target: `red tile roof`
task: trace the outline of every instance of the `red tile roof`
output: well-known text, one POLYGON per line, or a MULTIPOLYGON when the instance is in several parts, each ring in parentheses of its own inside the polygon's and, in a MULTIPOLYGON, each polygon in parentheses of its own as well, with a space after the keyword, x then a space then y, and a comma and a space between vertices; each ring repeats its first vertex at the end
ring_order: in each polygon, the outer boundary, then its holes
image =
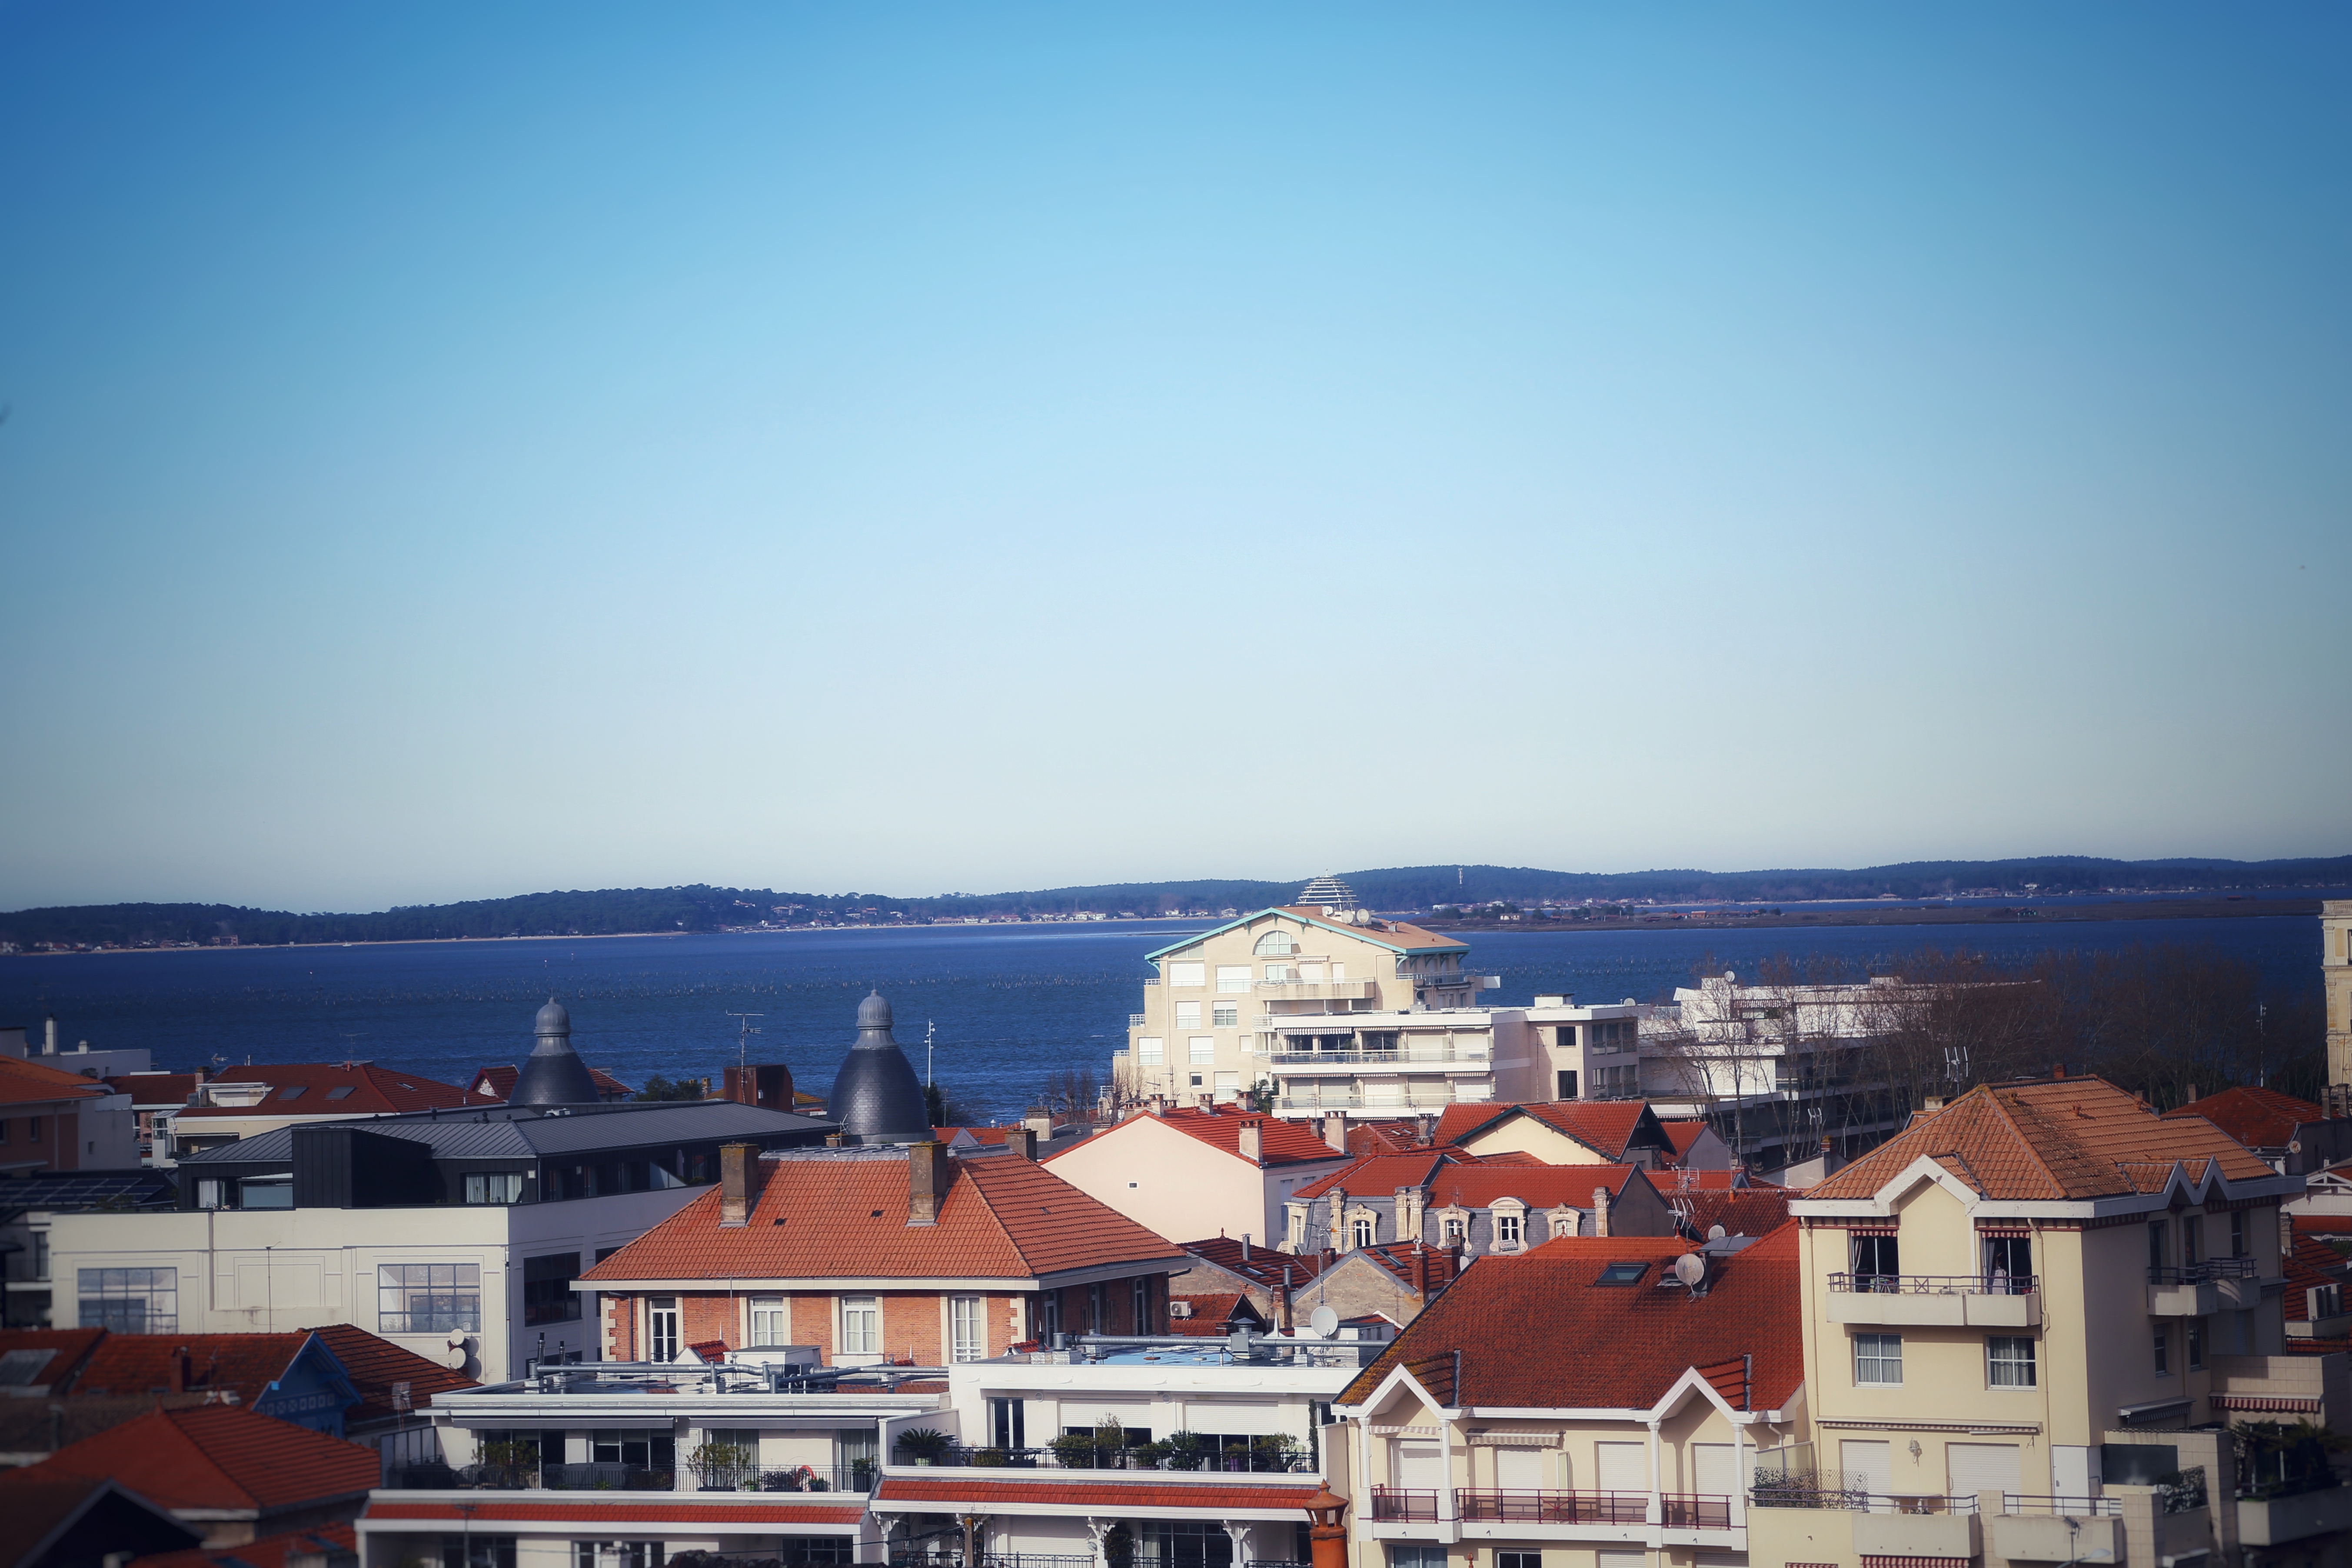
POLYGON ((1360 936, 1375 942, 1403 950, 1444 949, 1468 950, 1466 942, 1400 921, 1378 921, 1362 926, 1335 921, 1323 914, 1322 906, 1277 906, 1281 912, 1294 915, 1327 930, 1360 936))
POLYGON ((1318 1254, 1296 1255, 1263 1246, 1252 1246, 1245 1259, 1241 1240, 1221 1237, 1181 1244, 1183 1251, 1269 1289, 1281 1285, 1286 1269, 1294 1287, 1304 1285, 1323 1267, 1318 1254))
POLYGON ((130 1568, 236 1568, 241 1564, 255 1568, 285 1568, 287 1558, 293 1554, 336 1556, 356 1552, 355 1528, 348 1522, 335 1522, 312 1529, 263 1537, 240 1545, 157 1553, 133 1559, 130 1568))
POLYGON ((55 1353, 34 1371, 29 1383, 14 1386, 47 1385, 54 1389, 68 1388, 75 1374, 108 1333, 104 1329, 0 1331, 0 1354, 16 1351, 49 1350, 55 1353))
POLYGON ((1513 1109, 1511 1105, 1486 1103, 1456 1103, 1446 1106, 1441 1113, 1433 1134, 1433 1142, 1439 1145, 1456 1145, 1473 1132, 1499 1120, 1513 1109))
POLYGON ((344 1414, 347 1424, 389 1418, 406 1414, 398 1384, 405 1384, 407 1410, 421 1409, 436 1394, 478 1386, 475 1380, 350 1324, 327 1324, 307 1331, 318 1335, 343 1367, 362 1402, 344 1414))
POLYGON ((372 1062, 257 1065, 224 1068, 214 1084, 267 1084, 270 1091, 258 1102, 250 1106, 208 1105, 191 1107, 178 1113, 178 1121, 273 1115, 373 1115, 454 1107, 467 1102, 464 1089, 415 1074, 381 1067, 372 1062), (329 1098, 339 1088, 352 1091, 340 1098, 329 1098), (303 1091, 289 1099, 287 1091, 293 1088, 303 1091))
POLYGON ((24 1058, 0 1055, 0 1105, 40 1104, 104 1096, 113 1092, 100 1081, 24 1058))
POLYGON ((176 1335, 110 1333, 93 1350, 71 1392, 78 1395, 121 1395, 196 1391, 233 1393, 240 1404, 248 1405, 288 1368, 308 1336, 300 1332, 176 1335), (181 1363, 178 1385, 174 1385, 173 1362, 181 1363))
POLYGON ((1679 1119, 1669 1120, 1661 1118, 1660 1124, 1673 1145, 1677 1159, 1686 1157, 1692 1148, 1707 1131, 1707 1124, 1703 1118, 1679 1119))
MULTIPOLYGON (((1262 1150, 1261 1165, 1269 1166, 1343 1160, 1347 1157, 1325 1143, 1309 1124, 1228 1107, 1207 1110, 1186 1108, 1147 1114, 1151 1119, 1239 1158, 1240 1130, 1253 1124, 1259 1126, 1262 1150)), ((1104 1136, 1116 1136, 1128 1121, 1108 1130, 1104 1136)))
POLYGON ((1402 1153, 1375 1155, 1358 1160, 1297 1190, 1291 1196, 1300 1199, 1320 1197, 1335 1190, 1356 1194, 1391 1194, 1401 1188, 1424 1188, 1440 1169, 1456 1165, 1476 1165, 1480 1158, 1459 1149, 1435 1148, 1402 1153))
POLYGON ((1931 1158, 1987 1197, 1999 1201, 2073 1200, 2159 1191, 2177 1161, 2191 1181, 2201 1180, 2210 1162, 2229 1180, 2268 1178, 2275 1173, 2244 1146, 2200 1116, 2164 1121, 2132 1095, 2094 1077, 2017 1085, 1976 1087, 1936 1113, 1922 1115, 1895 1138, 1801 1194, 1806 1200, 1868 1198, 1918 1158, 1931 1158))
POLYGON ((1485 1209, 1504 1198, 1517 1198, 1534 1208, 1591 1208, 1595 1188, 1607 1188, 1613 1201, 1622 1199, 1629 1182, 1649 1183, 1639 1167, 1621 1164, 1536 1165, 1482 1164, 1446 1166, 1427 1186, 1430 1205, 1485 1209))
POLYGON ((1181 1317, 1171 1314, 1168 1326, 1175 1334, 1213 1337, 1226 1335, 1228 1323, 1237 1315, 1262 1328, 1267 1321, 1250 1305, 1245 1295, 1236 1292, 1199 1295, 1171 1295, 1169 1300, 1186 1302, 1192 1310, 1189 1315, 1181 1317))
POLYGON ((1349 1121, 1345 1127, 1348 1153, 1357 1157, 1387 1152, 1398 1152, 1425 1145, 1419 1123, 1409 1120, 1349 1121))
POLYGON ((154 1108, 184 1106, 204 1080, 200 1073, 148 1072, 113 1076, 103 1080, 115 1091, 131 1095, 135 1106, 154 1108))
POLYGON ((950 1184, 935 1226, 909 1227, 909 1161, 906 1151, 792 1151, 759 1160, 761 1192, 747 1226, 719 1226, 720 1191, 715 1186, 582 1277, 596 1283, 666 1279, 808 1279, 835 1278, 1034 1278, 1117 1264, 1183 1264, 1183 1251, 1029 1161, 1005 1157, 950 1163, 950 1184))
POLYGON ((2347 1258, 2326 1242, 2315 1237, 2297 1234, 2284 1270, 2288 1285, 2283 1296, 2284 1316, 2287 1321, 2310 1321, 2307 1289, 2342 1281, 2347 1266, 2347 1258))
POLYGON ((208 1405, 187 1409, 160 1410, 65 1447, 30 1469, 35 1474, 112 1477, 141 1495, 168 1509, 270 1512, 366 1492, 380 1479, 381 1460, 376 1451, 234 1406, 208 1405))
POLYGON ((2249 1148, 2283 1149, 2294 1139, 2297 1127, 2327 1121, 2326 1110, 2317 1104, 2261 1087, 2235 1087, 2210 1095, 2162 1114, 2165 1120, 2201 1116, 2249 1148))
MULTIPOLYGON (((675 1521, 717 1528, 760 1523, 818 1523, 856 1524, 865 1516, 865 1508, 828 1503, 789 1503, 769 1500, 778 1494, 755 1494, 762 1499, 757 1503, 681 1500, 675 1503, 604 1503, 579 1501, 557 1495, 529 1502, 487 1501, 465 1505, 473 1523, 556 1521, 609 1525, 675 1521)), ((365 1509, 366 1519, 388 1521, 460 1521, 457 1503, 374 1500, 365 1509)))
POLYGON ((1453 1250, 1419 1242, 1389 1242, 1354 1250, 1344 1257, 1360 1258, 1381 1269, 1408 1289, 1421 1294, 1444 1288, 1456 1277, 1460 1262, 1453 1250))
POLYGON ((1341 1395, 1341 1403, 1361 1404, 1399 1364, 1406 1365, 1434 1396, 1454 1406, 1651 1409, 1689 1368, 1714 1369, 1742 1355, 1754 1357, 1749 1409, 1780 1409, 1802 1383, 1801 1300, 1793 1224, 1716 1263, 1705 1295, 1655 1284, 1662 1272, 1689 1247, 1672 1237, 1561 1237, 1520 1255, 1484 1257, 1431 1304, 1341 1395), (1638 1284, 1599 1285, 1603 1267, 1622 1260, 1650 1265, 1638 1284))
POLYGON ((1645 1101, 1565 1101, 1528 1103, 1513 1109, 1577 1141, 1611 1160, 1622 1160, 1630 1147, 1666 1145, 1669 1142, 1658 1136, 1664 1130, 1645 1101))
MULTIPOLYGON (((510 1098, 519 1077, 519 1068, 512 1065, 499 1065, 479 1068, 468 1087, 469 1102, 502 1102, 510 1098)), ((602 1069, 591 1067, 589 1072, 601 1100, 626 1100, 635 1091, 602 1069)))
POLYGON ((1705 1238, 1713 1226, 1721 1225, 1727 1236, 1763 1237, 1788 1223, 1790 1199, 1801 1195, 1787 1188, 1762 1184, 1737 1191, 1702 1188, 1685 1191, 1663 1188, 1660 1194, 1678 1215, 1687 1213, 1687 1222, 1698 1237, 1705 1238))
POLYGON ((1192 1486, 1117 1482, 1091 1483, 1052 1480, 1035 1482, 886 1477, 875 1493, 877 1501, 987 1504, 1017 1510, 1022 1504, 1096 1505, 1108 1511, 1193 1510, 1233 1511, 1282 1510, 1296 1511, 1320 1490, 1319 1486, 1235 1483, 1192 1486))
POLYGON ((89 1536, 103 1531, 113 1538, 103 1542, 106 1547, 160 1547, 201 1540, 201 1531, 179 1521, 122 1486, 103 1478, 46 1475, 24 1468, 0 1469, 0 1563, 97 1562, 89 1536), (84 1552, 58 1552, 58 1547, 77 1535, 83 1537, 84 1552), (126 1538, 127 1531, 137 1531, 140 1536, 126 1538))

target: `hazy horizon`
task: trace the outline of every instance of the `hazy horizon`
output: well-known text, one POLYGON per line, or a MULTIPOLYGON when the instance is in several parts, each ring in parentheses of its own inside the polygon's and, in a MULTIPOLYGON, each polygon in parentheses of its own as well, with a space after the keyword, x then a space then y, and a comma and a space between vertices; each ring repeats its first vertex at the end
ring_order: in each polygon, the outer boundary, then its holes
POLYGON ((1040 888, 1182 878, 1213 864, 1861 867, 2060 843, 2077 855, 2280 858, 2338 838, 2352 752, 2338 630, 2352 571, 2352 121, 2342 7, 1729 6, 853 7, 327 7, 128 3, 0 6, 0 578, 10 585, 0 907, 181 900, 331 910, 625 886, 1040 888))

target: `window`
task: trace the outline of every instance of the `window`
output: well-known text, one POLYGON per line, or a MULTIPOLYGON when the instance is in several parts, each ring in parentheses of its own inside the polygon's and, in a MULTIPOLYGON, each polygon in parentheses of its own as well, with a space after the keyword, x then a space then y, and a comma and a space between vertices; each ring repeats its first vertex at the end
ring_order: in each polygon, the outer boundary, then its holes
POLYGON ((984 1357, 983 1299, 971 1296, 955 1296, 949 1302, 950 1360, 957 1363, 978 1362, 984 1357))
POLYGON ((2169 1375, 2169 1341, 2168 1325, 2157 1327, 2152 1339, 2152 1361, 2154 1373, 2160 1377, 2169 1375))
POLYGON ((1988 1385, 1996 1388, 2033 1388, 2036 1384, 2035 1342, 2030 1336, 1992 1336, 1988 1339, 1988 1385))
POLYGON ((576 1251, 526 1258, 524 1262, 524 1319, 526 1326, 575 1321, 582 1316, 578 1297, 572 1289, 571 1282, 580 1270, 580 1258, 576 1251))
POLYGON ((1618 1261, 1605 1265, 1595 1284, 1610 1286, 1627 1286, 1638 1284, 1645 1276, 1649 1268, 1648 1263, 1640 1261, 1618 1261))
POLYGON ((1297 951, 1295 940, 1287 931, 1276 930, 1269 931, 1259 938, 1254 949, 1256 955, 1288 955, 1297 951))
POLYGON ((1160 1331, 1152 1321, 1150 1282, 1149 1276, 1134 1278, 1130 1285, 1130 1332, 1139 1335, 1160 1331))
POLYGON ((218 1209, 222 1205, 222 1182, 217 1179, 200 1179, 196 1184, 196 1201, 198 1209, 218 1209))
POLYGON ((1196 1066, 1208 1065, 1213 1062, 1215 1052, 1215 1040, 1213 1036, 1193 1036, 1188 1039, 1188 1064, 1196 1066))
POLYGON ((78 1272, 79 1327, 103 1328, 124 1333, 176 1332, 176 1269, 173 1268, 79 1268, 78 1272))
POLYGON ((1218 1071, 1213 1074, 1213 1091, 1219 1102, 1228 1102, 1238 1098, 1240 1086, 1238 1071, 1218 1071))
POLYGON ((1892 1235, 1855 1235, 1849 1239, 1856 1288, 1864 1290, 1894 1289, 1900 1273, 1898 1237, 1892 1235))
POLYGON ((1202 987, 1205 984, 1205 964, 1201 962, 1170 962, 1167 965, 1167 984, 1172 987, 1202 987))
POLYGON ((1161 1037, 1139 1037, 1136 1042, 1136 1058, 1139 1065, 1157 1066, 1164 1062, 1164 1042, 1161 1037))
POLYGON ((1212 1024, 1213 1027, 1223 1028, 1238 1027, 1238 1004, 1219 1003, 1213 1005, 1212 1012, 1212 1024))
POLYGON ((249 1209, 276 1208, 290 1209, 294 1206, 291 1174, 247 1178, 238 1183, 240 1206, 249 1209))
POLYGON ((1465 1219, 1461 1215, 1447 1215, 1442 1221, 1443 1239, 1449 1244, 1463 1242, 1465 1237, 1465 1219))
MULTIPOLYGON (((2190 1319, 2186 1325, 2187 1363, 2189 1370, 2201 1370, 2205 1364, 2205 1324, 2203 1319, 2190 1319)), ((2334 1288, 2340 1290, 2340 1286, 2334 1288)))
POLYGON ((1234 1542, 1222 1524, 1204 1521, 1164 1521, 1149 1520, 1139 1522, 1136 1568, 1233 1568, 1234 1542))
POLYGON ((1444 1546, 1418 1544, 1391 1544, 1386 1548, 1388 1568, 1446 1568, 1446 1552, 1444 1546))
POLYGON ((1248 994, 1252 985, 1250 966, 1244 964, 1233 965, 1217 965, 1215 974, 1217 992, 1224 994, 1248 994))
POLYGON ((2231 1252, 2231 1258, 2243 1258, 2248 1256, 2244 1211, 2234 1210, 2230 1213, 2231 1252))
POLYGON ((1025 1400, 1014 1397, 991 1397, 988 1402, 990 1413, 990 1441, 992 1447, 1009 1449, 1025 1449, 1025 1400))
POLYGON ((2032 1242, 2030 1237, 1986 1237, 1982 1243, 1987 1288, 1995 1294, 2022 1293, 2030 1289, 2028 1282, 2032 1277, 2032 1242))
POLYGON ((1174 1004, 1174 1026, 1180 1030, 1200 1028, 1202 1021, 1202 1004, 1198 1001, 1180 1001, 1174 1004))
POLYGON ((2147 1228, 2148 1252, 2147 1262, 2151 1270, 2165 1268, 2168 1260, 2168 1221, 2160 1219, 2149 1222, 2147 1228))
POLYGON ((386 1264, 379 1268, 379 1332, 389 1334, 441 1334, 457 1331, 478 1332, 480 1327, 480 1267, 476 1264, 386 1264))
POLYGON ((881 1338, 879 1298, 871 1296, 854 1296, 841 1298, 842 1349, 845 1353, 873 1354, 880 1352, 881 1338))
POLYGON ((1108 1331, 1106 1308, 1107 1302, 1105 1287, 1100 1282, 1087 1286, 1087 1332, 1093 1334, 1102 1334, 1108 1331))
POLYGON ((1291 965, 1285 963, 1273 963, 1265 966, 1265 979, 1271 984, 1287 984, 1295 978, 1291 965))
MULTIPOLYGON (((476 1531, 467 1534, 443 1535, 437 1541, 437 1568, 516 1568, 517 1537, 510 1534, 490 1534, 476 1531)), ((415 1561, 415 1553, 408 1561, 415 1561)))
POLYGON ((1902 1340, 1900 1335, 1867 1333, 1857 1333, 1854 1337, 1854 1382, 1859 1386, 1899 1386, 1902 1383, 1902 1340))
POLYGON ((43 1134, 43 1118, 37 1116, 27 1118, 28 1138, 35 1142, 39 1142, 43 1134))
POLYGON ((1493 1216, 1497 1245, 1520 1246, 1524 1241, 1523 1215, 1514 1212, 1498 1212, 1493 1216))
MULTIPOLYGON (((1542 1568, 1542 1553, 1538 1552, 1496 1552, 1496 1568, 1542 1568)), ((1499 1454, 1508 1450, 1496 1450, 1499 1454)))
POLYGON ((1573 1100, 1578 1098, 1578 1072, 1574 1070, 1561 1070, 1558 1072, 1557 1098, 1560 1100, 1573 1100))
POLYGON ((328 1100, 340 1100, 350 1097, 354 1092, 354 1086, 345 1085, 329 1089, 325 1097, 328 1100))
POLYGON ((30 1233, 33 1249, 31 1279, 47 1281, 50 1279, 50 1247, 48 1232, 43 1230, 35 1230, 30 1233))
POLYGON ((752 1298, 750 1310, 750 1344, 765 1346, 781 1345, 789 1342, 788 1313, 785 1299, 778 1295, 752 1298))
POLYGON ((850 1536, 803 1536, 781 1537, 777 1557, 781 1568, 845 1568, 855 1561, 856 1539, 850 1536))
POLYGON ((573 1542, 574 1568, 662 1568, 667 1559, 659 1542, 573 1542))
POLYGON ((2202 1215, 2187 1215, 2181 1219, 2181 1263, 2184 1268, 2193 1268, 2204 1261, 2202 1215))
POLYGON ((467 1173, 465 1179, 465 1202, 470 1205, 504 1205, 520 1202, 524 1176, 519 1172, 467 1173))
POLYGON ((1041 1293, 1036 1301, 1035 1330, 1038 1338, 1048 1345, 1064 1331, 1063 1327, 1060 1296, 1058 1290, 1041 1293))
POLYGON ((1370 1216, 1357 1216, 1350 1222, 1351 1244, 1354 1248, 1367 1248, 1375 1245, 1376 1221, 1370 1216))
POLYGON ((681 1350, 681 1314, 677 1299, 673 1297, 649 1298, 647 1310, 648 1344, 646 1360, 664 1363, 676 1361, 681 1350))
POLYGON ((289 1101, 299 1099, 306 1091, 307 1086, 297 1085, 281 1088, 278 1091, 278 1097, 280 1100, 289 1101))
POLYGON ((675 1437, 672 1432, 661 1429, 591 1430, 587 1439, 591 1463, 620 1465, 640 1469, 675 1470, 675 1437))

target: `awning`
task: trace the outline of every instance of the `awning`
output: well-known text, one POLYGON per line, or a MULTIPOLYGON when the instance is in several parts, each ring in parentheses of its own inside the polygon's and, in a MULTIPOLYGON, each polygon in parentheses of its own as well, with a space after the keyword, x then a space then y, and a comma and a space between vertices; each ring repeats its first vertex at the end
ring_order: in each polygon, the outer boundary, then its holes
POLYGON ((1864 1236, 1895 1236, 1898 1234, 1898 1225, 1895 1221, 1863 1220, 1851 1220, 1839 1223, 1836 1227, 1843 1229, 1851 1235, 1864 1236))
POLYGON ((2185 1416, 2190 1412, 2192 1402, 2189 1398, 2183 1397, 2122 1406, 2117 1412, 2121 1425, 2126 1427, 2185 1416))
POLYGON ((2238 1394, 2217 1394, 2210 1396, 2210 1402, 2215 1409, 2245 1412, 2265 1412, 2316 1415, 2323 1411, 2323 1403, 2319 1398, 2280 1395, 2238 1394))
POLYGON ((1861 1558, 1862 1568, 1967 1568, 1972 1560, 1965 1557, 1885 1555, 1863 1554, 1861 1558))

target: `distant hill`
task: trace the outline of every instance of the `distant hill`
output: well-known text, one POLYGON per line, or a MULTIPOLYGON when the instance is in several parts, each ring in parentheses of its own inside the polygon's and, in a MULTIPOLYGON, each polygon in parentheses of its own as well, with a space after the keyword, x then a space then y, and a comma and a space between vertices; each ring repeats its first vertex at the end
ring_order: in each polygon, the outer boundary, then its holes
MULTIPOLYGON (((297 913, 226 905, 142 903, 32 909, 0 914, 0 941, 18 948, 366 942, 700 931, 761 925, 920 923, 941 919, 1049 917, 1087 912, 1151 916, 1262 907, 1297 897, 1305 875, 1280 880, 1213 879, 1108 884, 1025 891, 908 899, 866 893, 815 894, 709 887, 562 891, 362 913, 297 913)), ((1668 902, 1944 897, 1978 889, 2009 895, 2117 891, 2214 891, 2352 887, 2352 856, 2247 862, 2201 858, 2129 861, 2078 857, 1910 863, 1857 869, 1684 870, 1592 873, 1485 866, 1395 868, 1339 873, 1370 905, 1385 910, 1425 910, 1438 903, 1574 901, 1668 902)))

